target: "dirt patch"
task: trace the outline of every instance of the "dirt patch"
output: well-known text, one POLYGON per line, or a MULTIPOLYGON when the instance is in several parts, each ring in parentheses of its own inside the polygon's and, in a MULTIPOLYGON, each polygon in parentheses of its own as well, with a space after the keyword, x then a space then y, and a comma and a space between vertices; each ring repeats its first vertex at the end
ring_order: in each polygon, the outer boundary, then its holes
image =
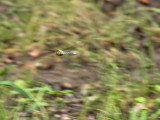
POLYGON ((98 79, 95 73, 95 68, 93 67, 88 66, 82 67, 76 67, 74 68, 68 65, 61 63, 63 64, 57 65, 55 65, 53 69, 49 70, 42 70, 38 72, 40 73, 36 76, 36 80, 37 79, 48 84, 50 84, 50 85, 55 87, 55 85, 58 86, 56 85, 60 86, 61 84, 68 83, 72 85, 72 87, 79 87, 84 84, 96 81, 98 79))
POLYGON ((79 88, 82 86, 81 85, 94 82, 98 80, 98 78, 96 74, 96 69, 95 64, 83 63, 79 63, 78 59, 77 62, 74 60, 67 59, 66 57, 61 56, 57 56, 52 53, 51 55, 49 54, 44 54, 38 57, 33 57, 28 55, 27 52, 12 52, 10 53, 5 53, 1 54, 2 61, 4 62, 4 66, 8 64, 12 64, 17 66, 13 72, 12 74, 20 73, 23 69, 28 69, 31 71, 37 71, 32 77, 36 80, 46 83, 50 85, 55 89, 59 89, 59 88, 62 84, 67 83, 71 85, 73 89, 74 88, 79 88), (45 58, 46 56, 47 58, 47 59, 45 58))

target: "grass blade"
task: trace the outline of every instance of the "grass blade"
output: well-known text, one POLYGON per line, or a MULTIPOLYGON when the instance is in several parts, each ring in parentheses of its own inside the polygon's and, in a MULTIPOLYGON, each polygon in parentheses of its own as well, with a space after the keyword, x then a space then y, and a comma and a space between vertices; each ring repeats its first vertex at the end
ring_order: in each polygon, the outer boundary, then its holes
POLYGON ((0 81, 0 85, 4 85, 9 86, 13 88, 23 96, 26 98, 32 99, 30 95, 25 91, 19 87, 14 84, 13 82, 9 81, 0 81))

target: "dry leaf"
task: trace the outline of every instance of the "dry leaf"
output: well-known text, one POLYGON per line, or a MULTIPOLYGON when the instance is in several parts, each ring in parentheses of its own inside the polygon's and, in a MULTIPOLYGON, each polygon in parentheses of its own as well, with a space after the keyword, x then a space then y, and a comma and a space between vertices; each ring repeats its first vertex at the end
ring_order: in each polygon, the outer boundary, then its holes
POLYGON ((37 62, 36 64, 35 62, 35 67, 42 70, 48 70, 53 68, 53 65, 48 63, 43 63, 37 62))
POLYGON ((150 2, 149 0, 139 0, 140 2, 147 5, 151 3, 150 2))
POLYGON ((62 89, 73 89, 73 88, 72 84, 68 83, 63 83, 61 86, 62 89))
POLYGON ((12 56, 8 56, 8 55, 4 57, 3 56, 2 61, 5 63, 10 64, 14 62, 14 61, 12 56))
POLYGON ((37 57, 41 55, 41 51, 38 49, 33 49, 32 51, 28 52, 28 56, 29 55, 33 57, 37 57))
POLYGON ((13 63, 13 60, 8 58, 2 58, 2 61, 5 63, 9 63, 7 64, 13 63))

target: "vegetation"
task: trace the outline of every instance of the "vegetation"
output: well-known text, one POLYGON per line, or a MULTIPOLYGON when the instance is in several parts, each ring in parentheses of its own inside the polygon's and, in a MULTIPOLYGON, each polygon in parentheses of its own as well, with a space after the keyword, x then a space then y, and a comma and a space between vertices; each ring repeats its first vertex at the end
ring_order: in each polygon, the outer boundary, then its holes
MULTIPOLYGON (((158 120, 160 117, 160 82, 159 63, 160 30, 158 22, 153 16, 158 16, 160 9, 140 5, 135 1, 127 0, 114 11, 104 12, 101 8, 103 2, 96 2, 92 0, 22 0, 0 0, 0 49, 1 54, 0 83, 0 120, 63 120, 152 120, 158 120), (39 68, 35 63, 48 60, 53 60, 53 64, 57 65, 56 61, 70 60, 69 67, 81 74, 81 68, 87 69, 89 63, 94 66, 94 71, 98 78, 95 84, 89 84, 87 89, 83 88, 73 89, 56 90, 54 86, 47 84, 45 80, 39 81, 33 76, 41 76, 39 68), (80 99, 83 108, 78 109, 78 114, 74 115, 68 112, 61 116, 55 111, 60 110, 64 110, 68 101, 73 98, 80 99), (54 51, 59 49, 71 51, 78 51, 78 55, 72 56, 68 55, 64 56, 57 56, 52 52, 48 54, 48 51, 54 51)), ((81 79, 85 79, 87 82, 87 77, 81 75, 81 79)), ((46 69, 50 66, 45 66, 40 69, 46 69)))

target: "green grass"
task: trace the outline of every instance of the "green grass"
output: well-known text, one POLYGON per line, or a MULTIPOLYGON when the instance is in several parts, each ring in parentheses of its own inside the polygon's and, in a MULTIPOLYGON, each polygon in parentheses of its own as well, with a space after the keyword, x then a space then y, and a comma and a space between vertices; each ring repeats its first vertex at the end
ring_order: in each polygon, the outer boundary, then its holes
MULTIPOLYGON (((134 6, 135 2, 129 0, 117 10, 118 15, 113 17, 107 15, 100 10, 99 5, 97 5, 91 0, 86 1, 84 0, 57 0, 39 0, 35 1, 31 0, 15 0, 15 2, 8 0, 2 1, 10 7, 0 16, 1 21, 0 22, 0 50, 4 52, 7 48, 12 50, 19 49, 22 51, 28 50, 28 46, 38 45, 40 48, 44 49, 48 48, 53 50, 58 48, 70 50, 76 50, 83 55, 72 58, 79 61, 83 61, 83 57, 87 57, 91 61, 97 61, 97 74, 101 83, 101 89, 92 91, 91 90, 92 96, 85 96, 83 97, 84 101, 84 105, 79 115, 79 119, 86 120, 87 115, 91 112, 95 113, 97 116, 96 120, 156 120, 160 115, 160 103, 159 96, 160 92, 159 88, 160 80, 159 82, 160 76, 159 71, 152 59, 155 52, 154 46, 156 45, 155 41, 151 38, 160 30, 158 24, 153 20, 151 11, 158 13, 160 9, 145 8, 135 9, 134 6), (146 41, 144 45, 139 47, 139 40, 138 35, 133 35, 137 26, 141 29, 146 37, 146 41), (127 52, 121 50, 123 45, 127 52), (129 59, 133 64, 127 62, 129 59), (89 97, 93 97, 94 99, 88 99, 89 97), (141 14, 136 16, 139 11, 141 14)), ((46 96, 54 94, 72 94, 72 91, 53 91, 49 86, 42 84, 34 87, 35 81, 31 79, 29 71, 25 72, 23 70, 19 73, 25 80, 25 82, 19 81, 17 76, 7 77, 7 80, 15 78, 15 84, 20 85, 22 90, 26 90, 37 99, 33 100, 29 100, 20 95, 15 91, 3 86, 0 87, 1 93, 0 111, 0 119, 5 120, 19 120, 18 112, 22 111, 36 113, 29 119, 34 120, 41 119, 46 120, 50 120, 49 116, 45 107, 46 107, 49 102, 55 101, 46 96), (7 105, 4 101, 8 101, 8 96, 14 103, 7 105), (6 115, 7 111, 15 113, 11 116, 6 115), (34 111, 37 111, 41 114, 38 114, 34 111)), ((7 67, 0 72, 1 78, 6 78, 7 74, 9 71, 7 67)), ((60 103, 64 107, 63 99, 57 97, 54 104, 60 103)), ((24 95, 24 93, 18 87, 18 91, 24 95)))

